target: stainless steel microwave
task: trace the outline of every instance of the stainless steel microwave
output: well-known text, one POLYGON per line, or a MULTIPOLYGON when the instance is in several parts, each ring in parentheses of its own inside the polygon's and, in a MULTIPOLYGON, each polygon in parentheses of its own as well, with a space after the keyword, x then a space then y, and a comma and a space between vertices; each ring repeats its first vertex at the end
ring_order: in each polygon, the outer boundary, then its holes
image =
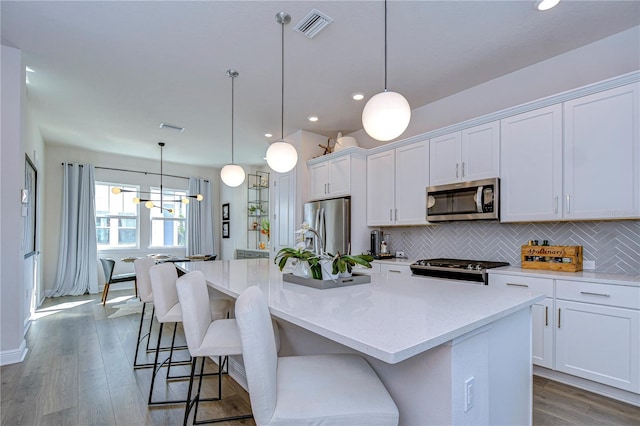
POLYGON ((499 178, 488 179, 427 187, 427 211, 426 218, 428 222, 466 220, 499 220, 499 178))

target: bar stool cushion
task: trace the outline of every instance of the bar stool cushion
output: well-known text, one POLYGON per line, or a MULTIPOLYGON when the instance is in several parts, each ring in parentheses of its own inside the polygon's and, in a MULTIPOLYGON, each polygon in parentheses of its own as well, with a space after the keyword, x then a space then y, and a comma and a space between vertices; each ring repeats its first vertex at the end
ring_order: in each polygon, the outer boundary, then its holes
POLYGON ((359 355, 327 355, 288 357, 277 357, 273 331, 267 303, 261 290, 257 287, 250 287, 241 294, 236 303, 236 316, 243 347, 243 356, 254 419, 258 425, 393 425, 398 423, 399 415, 397 407, 386 389, 368 363, 359 355))
POLYGON ((153 302, 153 296, 149 271, 155 264, 154 259, 147 257, 142 258, 138 258, 134 260, 134 269, 137 280, 138 296, 142 302, 147 303, 153 302))

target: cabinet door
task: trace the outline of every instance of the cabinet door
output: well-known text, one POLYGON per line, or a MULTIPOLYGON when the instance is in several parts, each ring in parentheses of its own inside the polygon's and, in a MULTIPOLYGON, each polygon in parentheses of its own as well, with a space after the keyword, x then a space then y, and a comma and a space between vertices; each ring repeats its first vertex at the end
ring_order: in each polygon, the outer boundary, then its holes
POLYGON ((329 169, 327 185, 327 194, 332 197, 345 196, 350 195, 351 165, 350 157, 348 156, 343 156, 330 161, 328 165, 329 169))
POLYGON ((548 368, 553 368, 553 356, 554 342, 553 337, 554 311, 552 298, 547 298, 542 301, 537 303, 532 306, 532 360, 533 364, 548 368))
POLYGON ((329 180, 329 162, 323 162, 321 163, 315 164, 309 168, 310 178, 310 199, 321 199, 326 197, 327 191, 327 187, 329 180))
POLYGON ((553 368, 554 338, 554 308, 553 304, 554 284, 553 279, 541 278, 535 278, 524 276, 516 276, 497 274, 490 274, 488 283, 490 287, 497 287, 519 289, 522 291, 546 293, 548 297, 542 301, 537 303, 532 306, 532 360, 533 364, 548 368, 553 368))
POLYGON ((428 166, 429 162, 429 147, 428 140, 397 148, 395 152, 395 203, 394 220, 396 225, 414 225, 427 224, 426 217, 426 188, 429 184, 428 166))
POLYGON ((521 114, 501 120, 501 145, 500 149, 501 165, 501 196, 500 213, 502 222, 537 221, 559 220, 562 216, 561 206, 562 182, 562 105, 553 105, 548 107, 521 114))
POLYGON ((636 83, 572 100, 564 104, 565 127, 564 150, 564 219, 595 219, 640 218, 640 192, 639 91, 640 85, 636 83))
POLYGON ((394 167, 395 159, 394 149, 371 155, 367 157, 367 226, 376 226, 389 225, 393 224, 394 201, 395 197, 394 190, 394 167))
POLYGON ((297 224, 295 219, 296 189, 295 170, 284 174, 276 173, 272 174, 272 204, 271 237, 271 243, 272 251, 276 252, 285 247, 293 247, 295 244, 295 232, 297 224))
POLYGON ((498 121, 472 127, 461 132, 461 158, 462 160, 460 169, 461 179, 465 181, 499 177, 500 173, 500 126, 498 121))
POLYGON ((556 358, 556 369, 563 372, 636 393, 640 393, 640 311, 561 300, 557 300, 556 358))
POLYGON ((461 132, 454 132, 456 133, 441 136, 430 140, 430 159, 429 176, 430 186, 455 182, 460 181, 461 177, 461 166, 460 162, 461 156, 461 132))

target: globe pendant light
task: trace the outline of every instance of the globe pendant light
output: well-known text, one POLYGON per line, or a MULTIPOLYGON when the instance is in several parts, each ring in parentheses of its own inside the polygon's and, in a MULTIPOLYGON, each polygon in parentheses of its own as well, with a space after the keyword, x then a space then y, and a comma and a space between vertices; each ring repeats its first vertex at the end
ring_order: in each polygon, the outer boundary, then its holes
POLYGON ((368 101, 363 110, 362 117, 363 127, 367 134, 373 138, 380 141, 389 141, 401 135, 406 129, 409 123, 411 115, 411 109, 409 103, 401 94, 387 90, 387 2, 385 0, 384 5, 384 37, 385 41, 384 48, 384 91, 374 96, 368 101))
POLYGON ((284 26, 291 21, 290 15, 284 12, 280 12, 276 14, 276 21, 281 24, 282 32, 282 59, 281 64, 282 68, 281 89, 281 139, 271 144, 267 150, 266 155, 267 162, 270 168, 279 173, 285 173, 293 169, 297 163, 298 155, 294 146, 284 140, 284 134, 284 26))
POLYGON ((240 74, 235 70, 231 69, 227 71, 227 76, 231 77, 232 86, 231 95, 231 153, 232 159, 231 164, 226 165, 222 168, 220 173, 222 181, 229 187, 236 187, 242 184, 245 179, 245 172, 241 166, 234 164, 234 86, 234 80, 240 74))

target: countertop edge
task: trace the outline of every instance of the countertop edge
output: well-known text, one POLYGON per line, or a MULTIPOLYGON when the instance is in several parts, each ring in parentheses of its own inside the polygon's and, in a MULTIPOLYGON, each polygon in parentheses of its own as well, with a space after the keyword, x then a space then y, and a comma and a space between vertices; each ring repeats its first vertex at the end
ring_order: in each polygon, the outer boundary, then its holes
POLYGON ((506 267, 493 268, 488 270, 489 275, 514 275, 572 281, 591 282, 606 284, 619 285, 625 286, 640 287, 640 274, 635 275, 631 274, 618 274, 602 273, 590 271, 572 272, 563 272, 547 270, 540 270, 528 269, 515 266, 504 266, 506 267))

